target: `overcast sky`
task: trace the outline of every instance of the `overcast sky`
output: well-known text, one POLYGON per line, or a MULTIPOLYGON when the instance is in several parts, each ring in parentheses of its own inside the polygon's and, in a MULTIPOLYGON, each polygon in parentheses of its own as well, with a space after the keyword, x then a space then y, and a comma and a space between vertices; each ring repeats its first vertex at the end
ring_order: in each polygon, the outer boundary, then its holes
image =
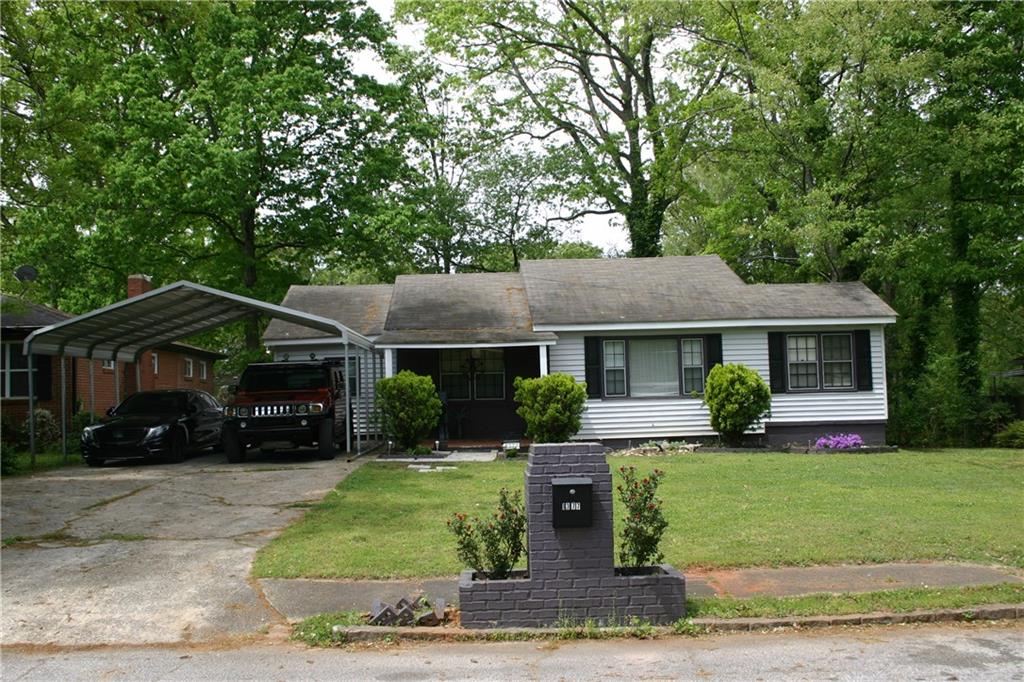
MULTIPOLYGON (((621 218, 617 215, 598 215, 585 217, 578 222, 577 230, 579 239, 593 243, 607 251, 611 250, 622 251, 628 250, 628 242, 621 218)), ((395 31, 399 43, 415 47, 422 47, 421 34, 414 27, 406 25, 395 25, 395 31)), ((367 4, 388 22, 393 20, 394 0, 367 0, 367 4)), ((379 77, 384 75, 380 65, 369 55, 365 55, 363 64, 357 61, 357 65, 365 72, 379 77)))

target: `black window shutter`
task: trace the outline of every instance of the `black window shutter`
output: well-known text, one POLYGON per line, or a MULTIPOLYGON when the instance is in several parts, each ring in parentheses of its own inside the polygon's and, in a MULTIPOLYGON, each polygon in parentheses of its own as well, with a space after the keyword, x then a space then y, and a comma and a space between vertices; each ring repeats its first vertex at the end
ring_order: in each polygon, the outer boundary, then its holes
POLYGON ((705 377, 715 365, 723 364, 722 339, 722 334, 710 334, 705 336, 705 377))
POLYGON ((785 333, 781 332, 768 332, 768 339, 769 360, 770 382, 770 388, 772 393, 784 393, 786 390, 785 333))
POLYGON ((587 394, 589 398, 598 398, 602 397, 602 376, 601 339, 598 337, 584 337, 585 355, 585 378, 587 386, 587 394))
POLYGON ((46 401, 52 399, 52 365, 56 356, 33 355, 33 366, 36 370, 34 379, 35 383, 34 387, 37 400, 46 401))
POLYGON ((873 376, 871 355, 870 330, 856 330, 853 335, 854 345, 854 355, 856 360, 857 388, 858 391, 869 391, 873 390, 873 376))

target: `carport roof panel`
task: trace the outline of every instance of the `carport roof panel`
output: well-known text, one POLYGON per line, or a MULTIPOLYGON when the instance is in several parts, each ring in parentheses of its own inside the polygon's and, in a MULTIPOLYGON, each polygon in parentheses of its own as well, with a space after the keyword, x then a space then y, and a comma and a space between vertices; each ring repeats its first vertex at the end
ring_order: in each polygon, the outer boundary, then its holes
POLYGON ((63 355, 134 361, 141 351, 191 336, 255 314, 260 314, 320 331, 362 347, 371 347, 366 338, 334 320, 185 281, 180 281, 35 331, 25 340, 25 352, 49 355, 63 355))

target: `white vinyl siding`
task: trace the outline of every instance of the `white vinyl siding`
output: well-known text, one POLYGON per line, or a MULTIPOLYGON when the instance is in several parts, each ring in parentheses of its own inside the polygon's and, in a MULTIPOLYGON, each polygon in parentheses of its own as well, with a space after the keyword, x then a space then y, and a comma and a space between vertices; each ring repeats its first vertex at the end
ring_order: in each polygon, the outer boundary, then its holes
MULTIPOLYGON (((575 439, 638 439, 714 435, 707 410, 700 400, 680 396, 676 398, 634 400, 627 398, 589 399, 582 420, 582 427, 575 439)), ((772 394, 772 415, 767 422, 774 424, 881 421, 887 420, 887 409, 882 326, 856 326, 870 330, 873 383, 873 391, 840 391, 772 394)), ((723 363, 741 363, 757 370, 768 384, 770 380, 767 333, 776 329, 707 329, 706 333, 722 333, 723 363)), ((597 332, 559 332, 557 344, 550 348, 550 372, 570 373, 579 381, 585 381, 584 336, 602 336, 597 332)), ((814 324, 799 328, 777 329, 786 332, 850 332, 856 328, 814 324)), ((653 330, 650 335, 665 335, 666 330, 653 330)), ((703 331, 687 329, 685 334, 699 334, 703 331)))

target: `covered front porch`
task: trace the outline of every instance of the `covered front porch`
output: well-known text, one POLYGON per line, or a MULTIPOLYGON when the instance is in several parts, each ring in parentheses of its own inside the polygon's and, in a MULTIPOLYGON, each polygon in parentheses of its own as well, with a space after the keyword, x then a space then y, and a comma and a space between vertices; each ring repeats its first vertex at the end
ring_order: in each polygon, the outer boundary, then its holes
POLYGON ((503 440, 522 439, 525 435, 526 424, 516 412, 514 397, 514 381, 516 377, 532 378, 547 375, 547 345, 530 344, 498 346, 486 345, 469 346, 457 345, 441 345, 430 347, 394 347, 385 349, 385 373, 389 376, 404 370, 431 377, 437 387, 443 406, 442 417, 435 440, 449 443, 463 441, 492 443, 497 448, 503 440))

